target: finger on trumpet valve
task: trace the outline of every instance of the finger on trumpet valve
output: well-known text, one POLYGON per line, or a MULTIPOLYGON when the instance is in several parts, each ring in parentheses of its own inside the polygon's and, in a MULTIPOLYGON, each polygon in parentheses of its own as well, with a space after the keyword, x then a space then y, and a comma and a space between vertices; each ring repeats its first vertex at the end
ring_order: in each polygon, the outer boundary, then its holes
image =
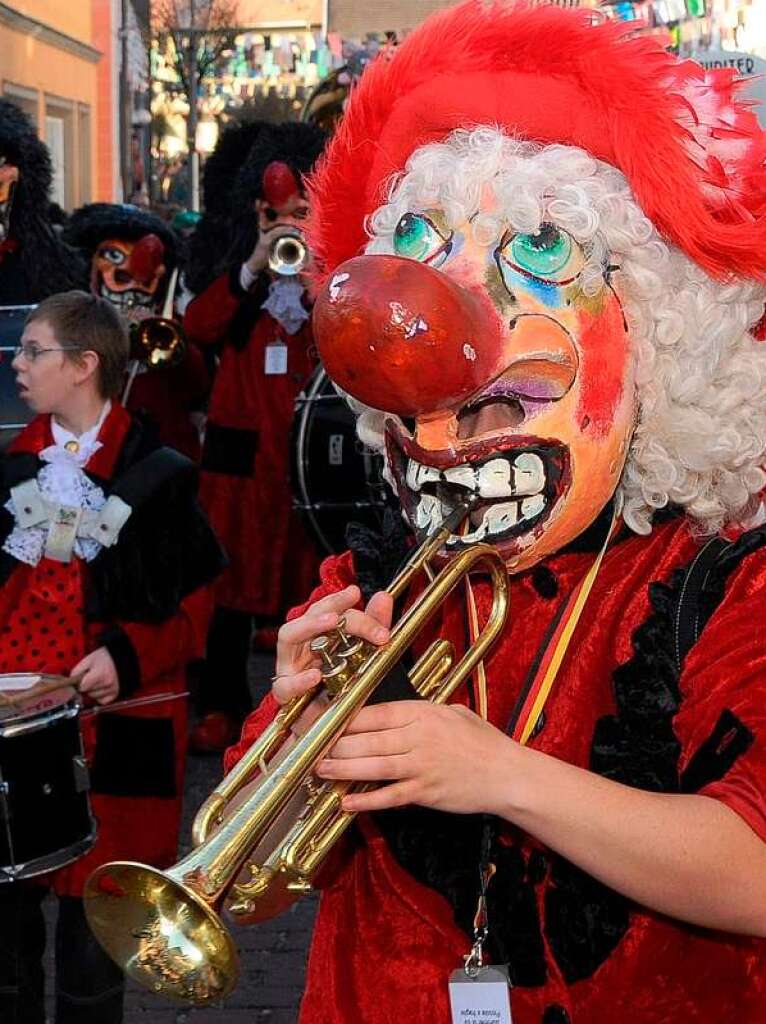
POLYGON ((345 632, 346 626, 346 621, 343 616, 339 621, 335 631, 340 639, 340 643, 337 649, 336 654, 347 662, 351 669, 356 669, 366 658, 370 646, 362 638, 350 636, 345 632))
POLYGON ((330 635, 323 635, 313 639, 310 644, 310 648, 313 654, 320 656, 323 663, 322 667, 323 671, 330 670, 334 667, 335 663, 334 653, 337 646, 337 638, 330 635))
POLYGON ((352 670, 348 662, 337 650, 338 638, 334 635, 318 637, 311 641, 310 647, 313 653, 322 656, 322 681, 328 692, 333 696, 340 692, 351 677, 352 670))

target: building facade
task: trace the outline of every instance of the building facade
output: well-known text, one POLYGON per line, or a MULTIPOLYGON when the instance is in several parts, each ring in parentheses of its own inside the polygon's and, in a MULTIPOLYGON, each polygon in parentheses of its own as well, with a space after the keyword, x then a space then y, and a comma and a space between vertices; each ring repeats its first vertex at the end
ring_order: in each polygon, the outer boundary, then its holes
POLYGON ((344 38, 363 38, 370 32, 380 33, 393 32, 400 34, 413 28, 419 24, 434 11, 453 5, 456 0, 374 0, 374 2, 359 2, 359 0, 325 0, 327 25, 327 31, 341 35, 344 38))
POLYGON ((88 201, 115 201, 123 198, 126 181, 128 198, 141 173, 135 157, 137 97, 143 91, 148 122, 148 0, 0 0, 0 95, 13 101, 27 113, 50 150, 54 169, 52 199, 68 212, 88 201))
POLYGON ((26 112, 51 151, 54 169, 52 199, 65 209, 70 210, 100 194, 100 183, 95 140, 99 113, 98 92, 98 70, 101 52, 94 44, 91 6, 89 2, 63 4, 54 0, 14 0, 10 3, 0 2, 0 94, 14 102, 26 112))

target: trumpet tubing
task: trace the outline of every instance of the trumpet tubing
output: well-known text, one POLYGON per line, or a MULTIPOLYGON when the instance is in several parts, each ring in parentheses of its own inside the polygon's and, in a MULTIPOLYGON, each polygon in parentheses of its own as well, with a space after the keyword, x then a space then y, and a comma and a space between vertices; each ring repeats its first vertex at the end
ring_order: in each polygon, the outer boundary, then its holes
MULTIPOLYGON (((323 659, 323 679, 317 688, 282 708, 269 728, 201 807, 192 830, 196 849, 167 872, 125 863, 106 865, 90 876, 85 893, 86 912, 93 931, 113 958, 138 981, 171 997, 201 1004, 226 995, 234 986, 238 971, 235 946, 219 915, 222 911, 239 924, 252 924, 278 914, 311 888, 314 877, 356 815, 342 810, 343 796, 371 788, 371 784, 318 781, 312 772, 387 675, 396 666, 449 595, 470 572, 480 570, 489 575, 494 595, 489 619, 471 647, 456 664, 452 644, 438 639, 427 648, 410 672, 410 681, 420 696, 444 704, 485 657, 503 630, 508 610, 508 584, 505 563, 494 548, 479 544, 462 551, 446 564, 392 630, 388 643, 380 648, 346 635, 341 624, 333 636, 318 638, 313 646, 323 659), (299 739, 292 736, 291 727, 320 692, 326 694, 327 706, 299 739)), ((466 505, 418 548, 388 589, 395 596, 403 591, 419 571, 429 571, 428 562, 471 509, 466 505)))

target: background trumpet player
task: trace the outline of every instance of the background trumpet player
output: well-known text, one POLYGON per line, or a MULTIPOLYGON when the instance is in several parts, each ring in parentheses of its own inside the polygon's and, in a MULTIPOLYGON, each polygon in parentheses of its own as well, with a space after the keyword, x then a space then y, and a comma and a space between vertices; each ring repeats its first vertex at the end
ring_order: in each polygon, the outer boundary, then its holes
POLYGON ((260 636, 273 644, 274 627, 315 576, 319 556, 292 507, 289 485, 289 436, 296 398, 317 362, 309 320, 311 304, 299 250, 308 209, 302 178, 312 167, 324 144, 321 131, 305 124, 264 125, 255 123, 232 127, 223 134, 205 169, 205 215, 194 236, 187 282, 197 296, 187 308, 183 325, 191 342, 217 349, 219 362, 210 402, 202 462, 201 498, 231 560, 217 590, 217 606, 209 639, 206 670, 200 690, 201 721, 192 733, 192 748, 201 751, 221 750, 235 737, 238 724, 251 707, 245 671, 253 619, 260 636))
MULTIPOLYGON (((181 261, 180 242, 175 232, 156 215, 131 204, 91 203, 74 211, 66 230, 67 241, 80 249, 90 263, 90 287, 92 292, 110 301, 131 327, 161 316, 173 320, 175 283, 181 261)), ((197 423, 210 387, 210 377, 201 351, 180 340, 171 359, 155 364, 150 363, 145 352, 137 345, 131 355, 126 386, 123 390, 123 402, 132 412, 140 412, 154 424, 161 440, 198 462, 201 453, 200 434, 197 423)))
MULTIPOLYGON (((333 379, 354 398, 361 438, 381 452, 410 530, 430 532, 469 493, 478 503, 446 554, 485 541, 503 553, 510 576, 510 621, 496 651, 452 707, 410 700, 367 707, 315 771, 320 778, 374 784, 345 798, 344 808, 360 813, 356 833, 325 876, 300 1024, 449 1020, 464 961, 482 979, 481 958, 510 968, 514 1024, 659 1024, 734 1019, 755 1024, 766 1016, 766 643, 766 529, 742 530, 766 478, 766 352, 757 325, 764 312, 764 132, 736 96, 731 76, 676 61, 660 44, 582 10, 468 1, 431 18, 361 79, 313 183, 313 247, 325 278, 313 314, 322 360, 333 379)), ((283 704, 317 684, 321 673, 310 642, 345 618, 349 633, 385 644, 393 614, 380 569, 396 542, 392 534, 324 563, 321 586, 280 630, 274 691, 247 722, 230 767, 283 704)), ((487 586, 480 580, 446 601, 437 631, 461 648, 488 614, 487 586)))

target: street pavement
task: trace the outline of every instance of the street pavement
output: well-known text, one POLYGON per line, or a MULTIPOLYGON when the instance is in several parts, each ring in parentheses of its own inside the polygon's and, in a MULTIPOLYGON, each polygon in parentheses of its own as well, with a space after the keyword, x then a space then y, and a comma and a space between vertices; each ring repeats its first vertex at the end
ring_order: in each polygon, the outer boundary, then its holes
MULTIPOLYGON (((232 933, 240 951, 241 975, 236 989, 224 1003, 208 1008, 192 1008, 176 1006, 129 981, 126 994, 124 1024, 295 1024, 304 981, 306 958, 316 907, 316 898, 312 895, 304 898, 281 916, 252 928, 238 929, 232 933)), ((184 794, 184 808, 180 857, 189 850, 192 819, 197 809, 221 778, 222 770, 220 757, 188 757, 184 794)), ((256 701, 265 692, 273 670, 271 659, 263 655, 253 655, 250 668, 251 690, 256 701)), ((53 976, 52 939, 56 900, 49 898, 46 909, 49 939, 46 954, 46 977, 48 1013, 52 1024, 53 1004, 53 976)))

